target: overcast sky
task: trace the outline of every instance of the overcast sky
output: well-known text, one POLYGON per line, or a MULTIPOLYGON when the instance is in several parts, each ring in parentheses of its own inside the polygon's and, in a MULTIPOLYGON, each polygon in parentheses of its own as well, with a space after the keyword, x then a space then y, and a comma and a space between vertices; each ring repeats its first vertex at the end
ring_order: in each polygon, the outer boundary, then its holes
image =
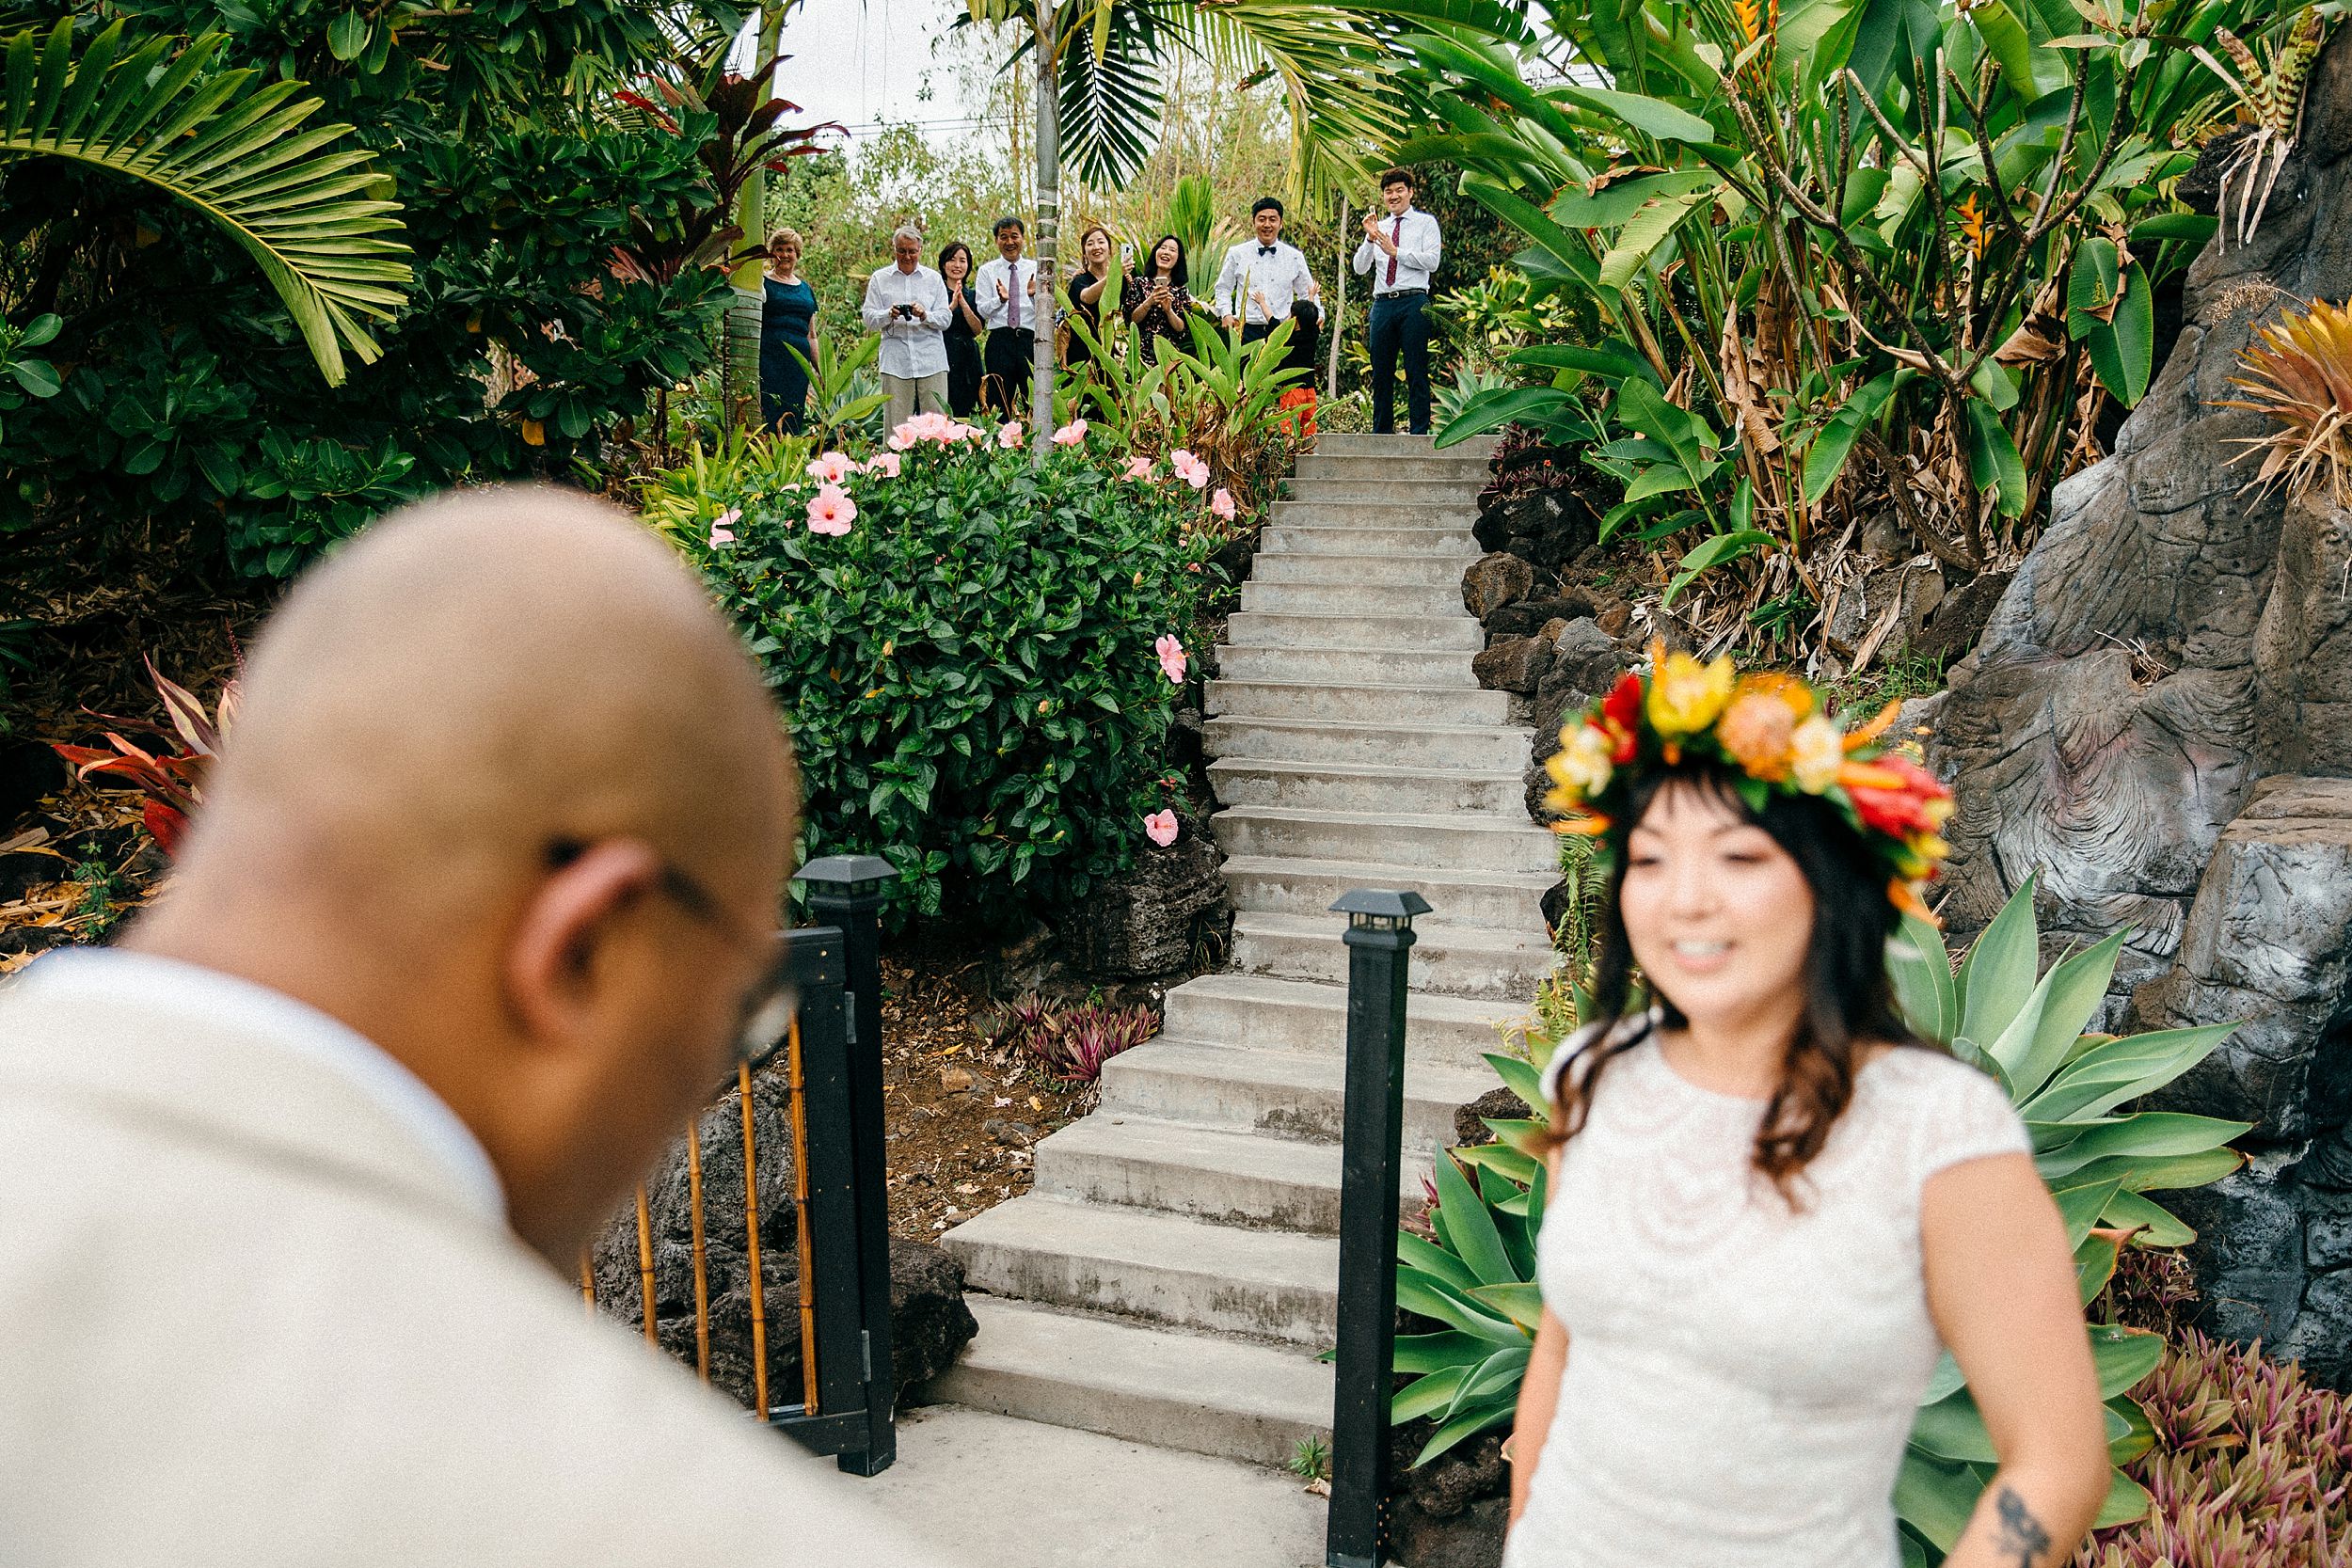
POLYGON ((840 121, 856 132, 872 130, 881 119, 943 122, 933 129, 952 130, 965 112, 952 72, 935 63, 932 45, 961 8, 954 0, 803 0, 786 24, 781 46, 791 56, 780 70, 780 91, 814 118, 840 121), (928 103, 921 96, 927 72, 932 77, 936 94, 928 103))

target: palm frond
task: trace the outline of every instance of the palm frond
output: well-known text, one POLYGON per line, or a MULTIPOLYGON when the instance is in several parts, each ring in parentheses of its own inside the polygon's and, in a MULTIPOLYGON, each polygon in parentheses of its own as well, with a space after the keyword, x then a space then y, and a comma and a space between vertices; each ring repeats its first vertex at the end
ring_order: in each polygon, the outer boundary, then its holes
POLYGON ((386 235, 400 229, 398 202, 360 195, 386 181, 370 151, 331 148, 353 128, 340 124, 303 128, 322 105, 294 80, 253 87, 254 71, 212 69, 229 40, 217 33, 199 36, 171 58, 172 38, 158 38, 124 53, 124 24, 118 20, 92 39, 77 62, 70 17, 42 36, 29 29, 8 38, 0 87, 0 160, 47 155, 143 181, 212 218, 252 258, 294 321, 327 383, 341 385, 346 350, 367 364, 381 353, 361 319, 390 320, 412 278, 407 247, 386 235))
POLYGON ((1113 34, 1099 57, 1090 48, 1075 47, 1064 51, 1058 67, 1060 134, 1064 161, 1081 179, 1097 185, 1115 186, 1131 178, 1149 157, 1157 139, 1165 101, 1152 53, 1146 40, 1125 30, 1113 34))

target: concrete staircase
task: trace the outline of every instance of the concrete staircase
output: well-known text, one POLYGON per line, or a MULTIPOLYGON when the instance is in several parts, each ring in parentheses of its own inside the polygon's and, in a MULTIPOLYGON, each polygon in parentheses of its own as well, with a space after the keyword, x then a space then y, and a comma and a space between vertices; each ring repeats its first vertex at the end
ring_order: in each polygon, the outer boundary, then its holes
POLYGON ((1556 840, 1526 818, 1521 793, 1532 732, 1505 723, 1505 694, 1479 689, 1470 670, 1482 632, 1461 605, 1460 576, 1478 551, 1469 533, 1491 448, 1474 442, 1436 454, 1425 438, 1324 436, 1276 506, 1207 693, 1210 773, 1222 809, 1212 820, 1237 912, 1230 968, 1170 991, 1161 1036, 1106 1065, 1100 1109, 1037 1146, 1034 1191, 983 1212, 943 1238, 964 1266, 981 1332, 931 1393, 942 1400, 1168 1447, 1281 1465, 1301 1438, 1328 1434, 1333 1384, 1316 1355, 1332 1342, 1336 1320, 1346 956, 1330 903, 1353 887, 1418 890, 1436 911, 1418 922, 1408 1013, 1406 1187, 1415 1197, 1433 1151, 1453 1139, 1453 1109, 1495 1085, 1479 1055, 1497 1047, 1496 1022, 1523 1014, 1549 958, 1539 897, 1556 879, 1556 840))

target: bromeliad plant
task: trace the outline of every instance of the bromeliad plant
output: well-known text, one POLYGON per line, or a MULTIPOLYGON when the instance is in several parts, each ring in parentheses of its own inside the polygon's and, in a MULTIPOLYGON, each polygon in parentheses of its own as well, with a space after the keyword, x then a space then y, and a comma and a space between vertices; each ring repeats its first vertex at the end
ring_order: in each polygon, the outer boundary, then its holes
MULTIPOLYGON (((2147 1194, 2203 1185, 2232 1173, 2244 1162, 2226 1144, 2248 1125, 2173 1112, 2133 1112, 2124 1108, 2189 1070, 2221 1043, 2233 1024, 2120 1037, 2083 1032, 2104 996, 2122 942, 2121 934, 2059 962, 2037 979, 2039 945, 2029 881, 1972 946, 1956 974, 1935 927, 1912 914, 1889 954, 1889 971, 1906 1017, 1922 1037, 1987 1070, 2005 1086, 2034 1139, 2036 1165, 2063 1214, 2074 1250, 2080 1296, 2087 1307, 2106 1289, 2123 1245, 2179 1247, 2195 1233, 2147 1194)), ((1546 1201, 1542 1120, 1489 1118, 1497 1143, 1450 1149, 1438 1163, 1431 1238, 1399 1234, 1398 1304, 1444 1325, 1440 1332, 1399 1338, 1394 1370, 1416 1378, 1394 1398, 1392 1420, 1436 1417, 1438 1428, 1415 1464, 1511 1418, 1542 1307, 1533 1265, 1546 1201)), ((1992 1444, 1956 1363, 1947 1354, 1931 1378, 1905 1454, 1896 1494, 1907 1563, 1933 1563, 1955 1544, 1995 1465, 1992 1444)), ((2125 1465, 2149 1451, 2154 1432, 2129 1392, 2155 1369, 2165 1348, 2158 1335, 2104 1323, 2089 1330, 2108 1418, 2111 1462, 2125 1465)), ((1503 1084, 1532 1108, 1544 1104, 1537 1066, 1514 1055, 1487 1055, 1503 1084)), ((2148 1495, 2119 1469, 2098 1523, 2112 1527, 2140 1517, 2148 1495)))
MULTIPOLYGON (((1465 192, 1521 231, 1532 300, 1564 296, 1598 313, 1590 337, 1519 349, 1512 360, 1535 382, 1477 398, 1439 436, 1444 442, 1517 420, 1577 447, 1627 487, 1605 527, 1657 540, 1691 531, 1685 571, 1705 572, 1750 555, 1787 565, 1742 575, 1742 615, 1788 592, 1822 600, 1830 518, 1883 499, 1945 564, 1973 574, 2021 551, 2049 485, 2089 458, 2098 399, 2136 404, 2153 369, 2155 291, 2214 230, 2215 219, 2181 210, 2169 194, 2213 119, 2222 85, 2189 52, 2227 26, 2251 33, 2299 25, 2251 0, 1998 0, 1939 7, 1929 0, 1606 1, 1549 10, 1553 63, 1576 62, 1553 87, 1530 87, 1515 56, 1454 35, 1409 40, 1425 71, 1456 91, 1431 95, 1446 124, 1399 152, 1462 163, 1465 192)), ((1727 642, 1741 624, 1725 599, 1707 625, 1727 642)))
POLYGON ((2261 487, 2282 482, 2293 495, 2319 492, 2338 506, 2352 504, 2352 309, 2321 301, 2263 330, 2256 343, 2239 355, 2243 374, 2230 380, 2245 396, 2217 402, 2215 405, 2266 415, 2274 427, 2263 436, 2242 440, 2247 450, 2232 462, 2262 458, 2252 483, 2261 487))
POLYGON ((53 748, 84 782, 103 774, 123 780, 146 797, 141 822, 164 855, 172 856, 202 800, 203 776, 217 759, 237 710, 239 683, 233 678, 224 683, 211 713, 193 692, 159 673, 151 659, 143 661, 168 720, 168 726, 143 720, 101 716, 112 728, 105 733, 108 750, 56 743, 53 748), (125 737, 125 732, 150 742, 144 745, 125 737))

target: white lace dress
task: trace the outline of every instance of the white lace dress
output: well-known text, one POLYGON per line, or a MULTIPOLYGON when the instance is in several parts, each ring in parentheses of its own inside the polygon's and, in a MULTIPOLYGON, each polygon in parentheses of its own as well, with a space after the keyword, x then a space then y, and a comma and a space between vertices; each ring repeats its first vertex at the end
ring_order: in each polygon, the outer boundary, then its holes
POLYGON ((1943 1349, 1926 1308, 1918 1201, 1927 1177, 1962 1160, 2029 1149, 2026 1132, 1996 1083, 1955 1059, 1914 1048, 1885 1053, 1861 1069, 1851 1101, 1805 1175, 1811 1203, 1793 1215, 1750 1162, 1762 1102, 1703 1090, 1677 1074, 1648 1038, 1608 1063, 1584 1129, 1565 1148, 1538 1243, 1538 1275, 1547 1305, 1569 1331, 1567 1366, 1525 1513, 1506 1545, 1502 1568, 1892 1568, 1899 1560, 1890 1497, 1914 1412, 1943 1349))

